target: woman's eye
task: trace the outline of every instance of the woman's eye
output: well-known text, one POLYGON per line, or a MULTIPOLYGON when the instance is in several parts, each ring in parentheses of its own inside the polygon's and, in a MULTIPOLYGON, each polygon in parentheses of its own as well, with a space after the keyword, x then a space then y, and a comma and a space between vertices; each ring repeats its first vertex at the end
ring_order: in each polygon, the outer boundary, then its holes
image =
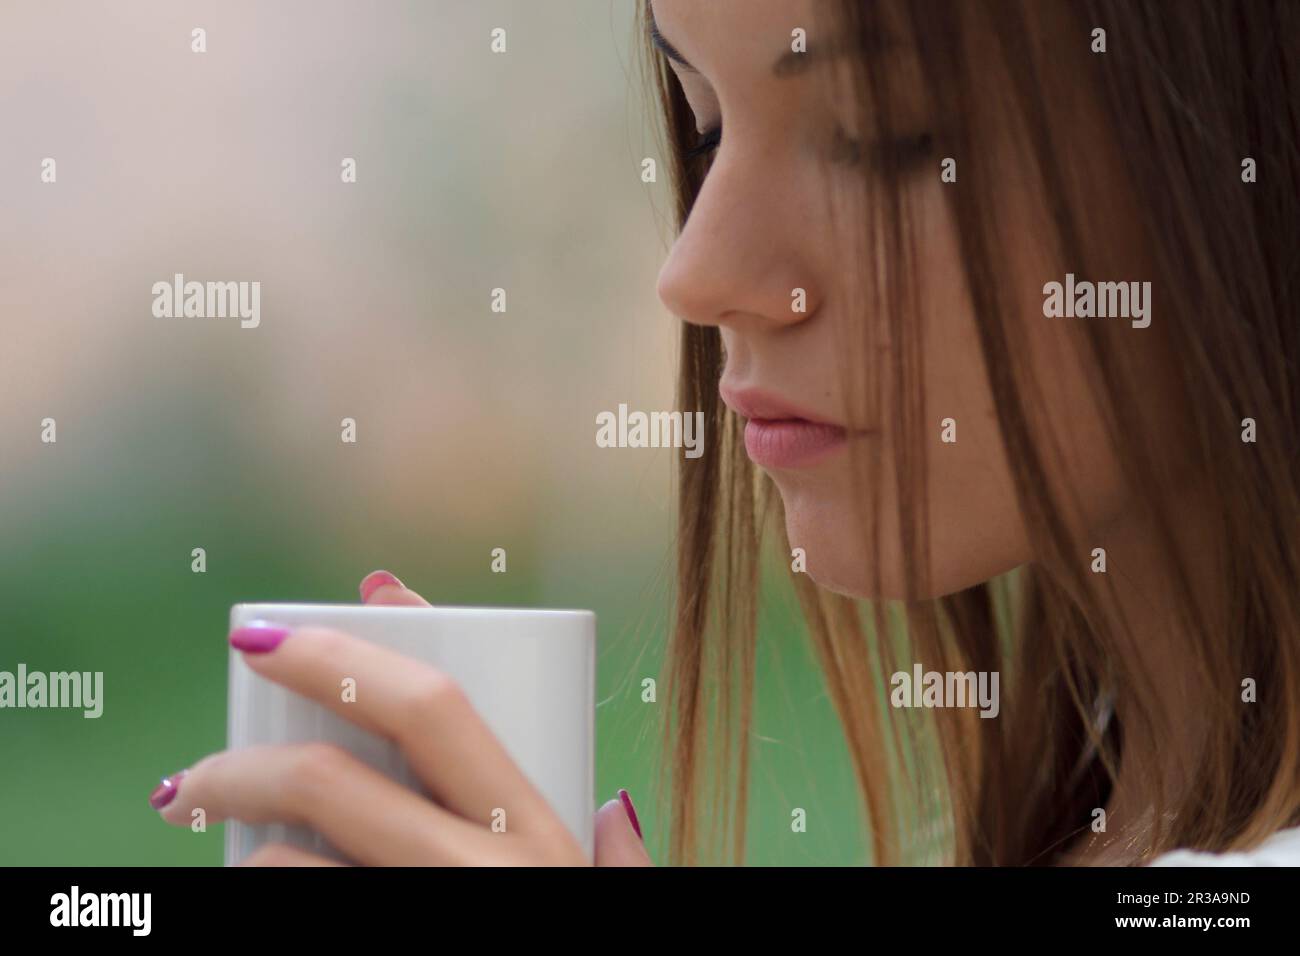
POLYGON ((877 169, 889 160, 898 168, 907 168, 930 156, 934 145, 932 134, 927 131, 911 135, 896 137, 889 140, 866 144, 849 136, 842 127, 837 127, 833 136, 830 148, 832 161, 848 165, 857 165, 867 160, 877 169))
MULTIPOLYGON (((869 160, 873 166, 880 167, 889 158, 898 168, 907 168, 930 156, 934 146, 932 134, 928 131, 870 144, 865 144, 849 136, 843 128, 837 127, 831 143, 832 160, 847 165, 856 165, 869 160)), ((706 155, 717 149, 721 142, 722 129, 720 125, 700 134, 697 143, 686 151, 687 158, 692 159, 706 155)))
POLYGON ((722 129, 720 125, 700 134, 700 137, 695 146, 687 150, 686 156, 691 159, 705 155, 716 149, 720 144, 722 129))

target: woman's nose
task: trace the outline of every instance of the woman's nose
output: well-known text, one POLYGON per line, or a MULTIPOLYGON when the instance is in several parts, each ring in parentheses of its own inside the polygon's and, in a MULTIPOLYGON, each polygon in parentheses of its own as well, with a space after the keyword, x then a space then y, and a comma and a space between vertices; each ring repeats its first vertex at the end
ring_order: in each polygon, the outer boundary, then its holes
POLYGON ((658 276, 657 293, 667 309, 684 321, 699 325, 762 324, 770 326, 795 324, 813 315, 820 300, 820 282, 812 265, 818 238, 809 234, 808 217, 790 186, 783 189, 772 168, 761 157, 728 159, 726 152, 720 152, 706 177, 685 224, 658 276))

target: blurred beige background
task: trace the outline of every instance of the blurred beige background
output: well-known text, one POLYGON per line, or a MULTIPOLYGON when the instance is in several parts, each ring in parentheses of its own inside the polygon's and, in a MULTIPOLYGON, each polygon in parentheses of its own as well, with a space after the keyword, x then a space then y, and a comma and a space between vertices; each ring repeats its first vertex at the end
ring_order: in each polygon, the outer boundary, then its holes
MULTIPOLYGON (((652 294, 663 238, 653 216, 655 187, 640 183, 638 161, 652 149, 630 63, 630 2, 19 3, 7 6, 0 38, 5 142, 0 306, 7 317, 0 421, 9 435, 48 415, 59 420, 66 456, 111 437, 114 404, 204 390, 208 412, 252 443, 246 453, 276 461, 277 472, 317 509, 349 511, 358 496, 398 506, 409 519, 455 535, 545 509, 583 523, 632 488, 644 504, 604 528, 614 551, 626 545, 629 520, 656 529, 665 500, 666 454, 603 454, 593 443, 595 413, 625 400, 635 407, 669 407, 675 329, 652 294), (178 272, 190 279, 262 282, 262 326, 243 330, 234 319, 153 318, 151 285, 178 272), (346 415, 359 421, 359 448, 340 447, 338 422, 346 415), (317 480, 322 470, 355 467, 348 486, 317 480), (507 29, 507 54, 489 52, 490 29, 507 29), (58 183, 40 183, 40 161, 56 158, 58 183), (508 313, 490 312, 490 290, 506 288, 508 313), (207 29, 207 53, 190 52, 193 26, 207 29), (342 158, 357 159, 358 182, 340 182, 342 158)), ((31 447, 7 459, 6 482, 40 481, 31 447)))

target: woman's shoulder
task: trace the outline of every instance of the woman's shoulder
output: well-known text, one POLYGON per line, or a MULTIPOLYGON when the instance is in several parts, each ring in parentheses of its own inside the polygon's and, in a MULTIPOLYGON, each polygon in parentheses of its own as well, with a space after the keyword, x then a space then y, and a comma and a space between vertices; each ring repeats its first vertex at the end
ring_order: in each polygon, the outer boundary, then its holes
POLYGON ((1251 850, 1215 853, 1187 850, 1179 850, 1164 854, 1154 860, 1150 865, 1155 866, 1300 866, 1300 826, 1276 832, 1251 850))

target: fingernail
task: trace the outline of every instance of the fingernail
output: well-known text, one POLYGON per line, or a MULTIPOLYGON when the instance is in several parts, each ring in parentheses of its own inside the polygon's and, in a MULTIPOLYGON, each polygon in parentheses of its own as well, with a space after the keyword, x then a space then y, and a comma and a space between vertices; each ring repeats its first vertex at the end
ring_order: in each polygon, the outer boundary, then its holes
POLYGON ((405 587, 401 581, 388 571, 382 570, 377 570, 367 575, 360 583, 360 594, 363 603, 367 603, 375 591, 382 586, 394 585, 400 588, 405 587))
POLYGON ((251 653, 265 653, 274 650, 290 632, 290 629, 259 621, 255 621, 248 625, 239 628, 229 634, 229 642, 233 648, 251 653))
POLYGON ((159 810, 170 804, 177 794, 180 781, 185 775, 186 771, 181 771, 168 777, 162 778, 161 782, 151 793, 149 797, 149 804, 154 810, 159 810))
POLYGON ((629 794, 625 789, 618 790, 618 796, 626 812, 632 826, 638 837, 644 839, 641 830, 636 812, 629 794))

